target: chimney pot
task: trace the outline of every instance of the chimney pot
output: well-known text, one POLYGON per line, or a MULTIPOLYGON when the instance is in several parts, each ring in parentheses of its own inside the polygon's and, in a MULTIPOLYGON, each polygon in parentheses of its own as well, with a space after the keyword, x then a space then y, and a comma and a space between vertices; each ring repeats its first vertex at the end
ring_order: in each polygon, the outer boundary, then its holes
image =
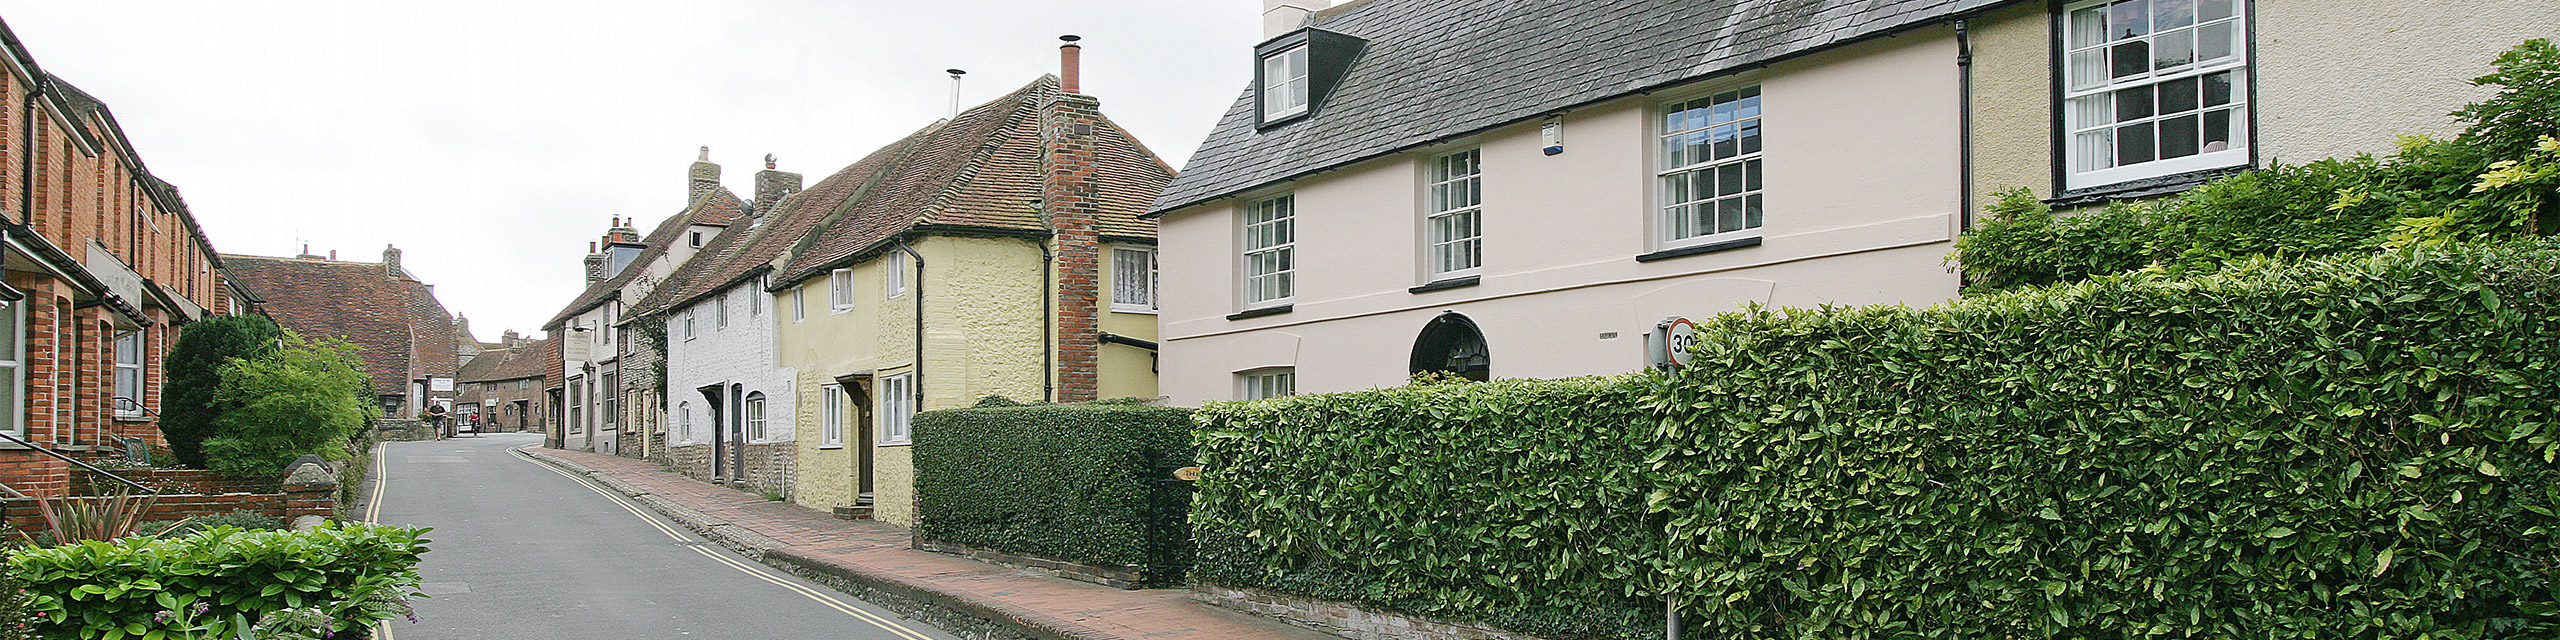
POLYGON ((1061 62, 1061 91, 1065 93, 1080 93, 1080 36, 1072 35, 1062 35, 1059 39, 1065 43, 1060 46, 1061 62))
POLYGON ((1330 7, 1330 0, 1264 0, 1264 39, 1270 39, 1305 26, 1314 12, 1330 7))
POLYGON ((332 250, 329 259, 333 261, 337 260, 338 253, 336 250, 332 250))

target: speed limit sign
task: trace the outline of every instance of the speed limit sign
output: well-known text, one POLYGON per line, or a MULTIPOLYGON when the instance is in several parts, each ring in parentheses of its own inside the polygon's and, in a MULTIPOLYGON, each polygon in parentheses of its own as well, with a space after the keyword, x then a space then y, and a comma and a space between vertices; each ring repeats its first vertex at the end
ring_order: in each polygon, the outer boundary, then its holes
POLYGON ((1688 366, 1693 358, 1689 350, 1696 342, 1697 325, 1687 318, 1674 316, 1661 321, 1647 337, 1650 365, 1656 369, 1671 370, 1688 366))

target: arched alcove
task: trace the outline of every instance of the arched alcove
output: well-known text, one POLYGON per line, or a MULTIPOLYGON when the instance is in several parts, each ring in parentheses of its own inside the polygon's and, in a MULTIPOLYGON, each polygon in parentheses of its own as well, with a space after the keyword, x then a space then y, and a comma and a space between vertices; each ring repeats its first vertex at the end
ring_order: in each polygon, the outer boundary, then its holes
POLYGON ((1489 350, 1481 332, 1472 320, 1457 312, 1448 312, 1436 317, 1426 325, 1417 338, 1409 362, 1409 373, 1432 371, 1446 372, 1473 381, 1489 380, 1490 368, 1489 350))

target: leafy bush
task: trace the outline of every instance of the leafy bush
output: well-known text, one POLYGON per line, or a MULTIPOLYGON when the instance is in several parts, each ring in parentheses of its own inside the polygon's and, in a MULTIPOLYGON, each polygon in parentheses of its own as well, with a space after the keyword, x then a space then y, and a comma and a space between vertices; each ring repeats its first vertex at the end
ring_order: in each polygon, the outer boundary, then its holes
POLYGON ((238 408, 238 404, 218 401, 217 394, 220 383, 219 369, 232 360, 254 360, 274 351, 284 331, 266 316, 252 315, 220 316, 186 325, 168 353, 160 428, 171 452, 180 464, 201 469, 206 463, 199 444, 213 435, 215 418, 238 408))
POLYGON ((1701 624, 1736 636, 1818 638, 2130 638, 2169 635, 2245 638, 2510 638, 2560 636, 2551 533, 2560 530, 2560 435, 2552 399, 2560 390, 2560 243, 2531 246, 2395 252, 2290 267, 2259 259, 2189 280, 2142 273, 2066 287, 1975 298, 1926 312, 1892 307, 1732 314, 1701 329, 1696 361, 1647 400, 1657 423, 1648 509, 1671 517, 1668 578, 1701 624))
POLYGON ((366 524, 331 524, 304 531, 244 531, 226 526, 178 538, 139 537, 19 551, 9 559, 8 571, 33 592, 29 610, 42 615, 37 634, 50 638, 113 638, 177 632, 181 623, 223 638, 232 634, 233 619, 255 623, 262 615, 291 608, 319 608, 329 617, 331 631, 341 633, 398 615, 381 604, 382 594, 413 596, 420 577, 415 568, 429 541, 419 537, 428 530, 366 524))
POLYGON ((216 436, 202 443, 208 468, 227 477, 260 478, 280 475, 291 461, 303 455, 318 454, 339 462, 349 460, 348 440, 360 431, 371 408, 362 398, 371 392, 370 382, 357 365, 354 348, 338 338, 310 341, 288 332, 284 347, 258 359, 231 361, 221 369, 222 383, 216 400, 236 406, 215 419, 216 436))
POLYGON ((1545 381, 1521 380, 1441 384, 1209 405, 1199 410, 1201 479, 1193 517, 1201 547, 1194 580, 1362 603, 1418 614, 1483 621, 1520 631, 1567 637, 1660 637, 1660 604, 1647 604, 1661 556, 1661 529, 1643 514, 1652 417, 1641 406, 1647 378, 1629 376, 1545 381))
POLYGON ((926 412, 915 417, 913 450, 923 538, 1091 564, 1145 567, 1149 583, 1177 579, 1191 552, 1185 520, 1189 489, 1170 476, 1175 469, 1191 465, 1190 420, 1187 410, 1123 405, 1089 404, 974 408, 926 412))
MULTIPOLYGON (((40 618, 30 609, 32 594, 26 590, 24 581, 13 572, 0 570, 0 640, 35 640, 35 625, 40 618)), ((0 546, 0 567, 6 566, 14 550, 6 546, 0 546)))
MULTIPOLYGON (((45 525, 43 529, 30 534, 22 532, 21 536, 29 545, 50 546, 92 540, 109 541, 127 537, 145 528, 141 521, 157 503, 158 495, 144 496, 128 493, 120 493, 112 496, 90 497, 64 497, 59 502, 47 497, 38 497, 38 513, 45 525)), ((170 523, 153 530, 148 535, 156 535, 174 529, 180 523, 170 523)))
POLYGON ((2317 257, 2394 247, 2560 233, 2560 146, 2542 148, 2540 140, 2560 135, 2560 48, 2534 39, 2499 57, 2496 72, 2473 82, 2504 87, 2496 96, 2454 114, 2469 123, 2464 133, 2450 142, 2411 137, 2393 156, 2322 160, 2302 165, 2276 165, 2219 179, 2171 198, 2148 202, 2117 202, 2097 211, 2058 216, 2025 189, 1999 193, 1980 225, 1959 237, 1951 260, 1964 268, 1969 293, 2075 281, 2157 265, 2175 273, 2208 273, 2229 262, 2258 256, 2317 257))

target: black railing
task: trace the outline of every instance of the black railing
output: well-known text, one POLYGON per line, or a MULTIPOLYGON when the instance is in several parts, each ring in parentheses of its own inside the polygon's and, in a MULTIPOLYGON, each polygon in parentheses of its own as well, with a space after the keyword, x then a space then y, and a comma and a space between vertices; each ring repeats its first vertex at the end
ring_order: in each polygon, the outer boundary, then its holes
POLYGON ((6 432, 0 432, 0 438, 38 452, 64 461, 81 468, 110 478, 120 483, 150 494, 157 495, 158 491, 150 487, 52 450, 45 448, 6 432))

